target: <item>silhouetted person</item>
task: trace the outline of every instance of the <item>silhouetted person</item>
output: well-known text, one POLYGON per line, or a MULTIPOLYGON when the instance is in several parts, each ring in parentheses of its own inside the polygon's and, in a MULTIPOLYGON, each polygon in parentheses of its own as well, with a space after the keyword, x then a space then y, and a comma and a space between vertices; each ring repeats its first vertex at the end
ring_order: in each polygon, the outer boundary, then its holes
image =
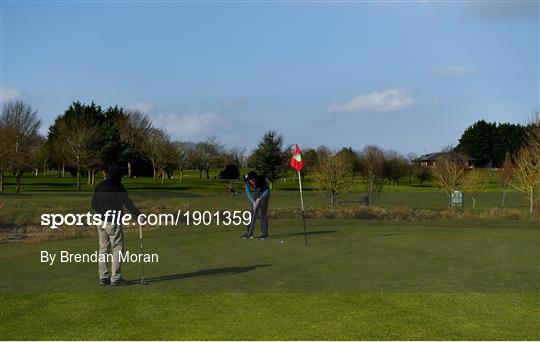
POLYGON ((124 242, 122 225, 114 222, 113 211, 116 211, 116 216, 120 215, 124 207, 128 209, 135 219, 137 218, 140 213, 129 197, 124 186, 121 183, 122 176, 119 167, 114 165, 108 167, 107 179, 102 182, 96 187, 92 202, 92 207, 97 213, 101 214, 104 223, 98 227, 99 243, 99 254, 104 256, 99 259, 105 258, 111 248, 112 252, 112 262, 111 273, 109 273, 108 266, 108 262, 100 260, 98 264, 99 267, 100 285, 123 285, 127 282, 122 278, 121 271, 121 263, 119 259, 119 253, 124 251, 124 242), (109 215, 105 214, 109 211, 109 215))

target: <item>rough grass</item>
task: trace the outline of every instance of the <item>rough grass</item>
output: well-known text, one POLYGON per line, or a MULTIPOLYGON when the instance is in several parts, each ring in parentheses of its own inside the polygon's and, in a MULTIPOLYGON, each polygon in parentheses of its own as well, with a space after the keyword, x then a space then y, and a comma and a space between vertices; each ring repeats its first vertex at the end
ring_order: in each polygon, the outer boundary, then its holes
MULTIPOLYGON (((526 220, 530 218, 528 214, 522 210, 503 208, 497 208, 473 210, 445 209, 441 210, 402 208, 385 208, 373 206, 358 206, 354 207, 314 208, 307 208, 305 212, 305 217, 309 219, 357 219, 380 220, 403 221, 419 221, 449 219, 468 219, 472 218, 493 219, 526 220)), ((300 215, 297 209, 271 209, 268 215, 272 218, 294 218, 300 215)))

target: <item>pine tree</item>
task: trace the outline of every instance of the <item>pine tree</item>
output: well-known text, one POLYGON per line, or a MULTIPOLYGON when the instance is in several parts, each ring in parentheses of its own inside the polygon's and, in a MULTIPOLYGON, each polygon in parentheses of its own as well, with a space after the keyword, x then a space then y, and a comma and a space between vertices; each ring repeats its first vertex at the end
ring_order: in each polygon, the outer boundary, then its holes
POLYGON ((456 148, 457 151, 476 159, 476 166, 484 166, 501 167, 504 162, 507 153, 514 155, 525 145, 526 137, 526 127, 519 125, 507 123, 502 124, 488 123, 484 120, 480 120, 466 129, 459 140, 459 144, 456 148))
POLYGON ((270 183, 271 188, 273 182, 278 179, 284 167, 287 156, 287 152, 283 150, 283 136, 272 130, 265 133, 258 145, 251 158, 252 164, 260 175, 263 175, 270 183))

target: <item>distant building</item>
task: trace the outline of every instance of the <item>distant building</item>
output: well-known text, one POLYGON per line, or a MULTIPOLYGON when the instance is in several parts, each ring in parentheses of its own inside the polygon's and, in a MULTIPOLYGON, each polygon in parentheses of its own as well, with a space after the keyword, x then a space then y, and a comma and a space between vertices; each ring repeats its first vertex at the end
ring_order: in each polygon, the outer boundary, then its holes
POLYGON ((420 157, 413 160, 412 161, 413 164, 423 167, 430 167, 434 165, 440 156, 449 156, 453 160, 465 162, 467 166, 471 168, 475 167, 475 163, 476 159, 474 158, 468 157, 462 154, 456 152, 450 151, 452 152, 441 152, 425 154, 420 157))

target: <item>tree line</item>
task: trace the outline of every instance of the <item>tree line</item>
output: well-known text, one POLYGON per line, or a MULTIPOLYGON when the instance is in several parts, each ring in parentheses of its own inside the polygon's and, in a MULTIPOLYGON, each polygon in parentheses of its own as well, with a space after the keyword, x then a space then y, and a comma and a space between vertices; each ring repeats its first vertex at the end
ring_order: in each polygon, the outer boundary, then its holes
POLYGON ((153 126, 149 118, 139 111, 129 110, 116 106, 104 109, 95 103, 83 104, 77 101, 72 103, 64 112, 56 118, 45 137, 38 134, 41 123, 36 111, 29 105, 21 101, 4 103, 0 120, 0 191, 4 186, 4 173, 11 171, 16 181, 16 192, 20 191, 20 179, 23 173, 31 171, 37 173, 42 171, 44 176, 49 169, 57 169, 59 177, 64 177, 67 171, 76 177, 76 189, 81 191, 81 176, 86 176, 89 184, 94 185, 96 172, 106 170, 106 165, 113 164, 123 165, 128 176, 152 176, 155 182, 160 178, 162 183, 166 177, 171 177, 174 170, 180 170, 180 181, 183 181, 183 170, 190 168, 199 170, 201 179, 204 173, 208 179, 211 167, 223 167, 228 164, 241 165, 245 164, 245 150, 236 148, 227 149, 212 136, 201 142, 173 141, 166 132, 153 126))
MULTIPOLYGON (((223 179, 239 179, 241 167, 251 167, 266 177, 271 185, 278 179, 287 177, 292 148, 284 145, 283 136, 274 131, 266 132, 253 152, 247 155, 245 148, 227 148, 213 136, 198 142, 172 140, 164 130, 153 126, 148 116, 138 111, 125 109, 118 106, 103 108, 95 103, 85 104, 75 101, 51 124, 45 137, 39 134, 40 118, 30 105, 22 101, 4 103, 0 120, 0 191, 4 191, 4 172, 12 172, 16 182, 16 191, 20 192, 20 179, 24 172, 45 173, 54 168, 62 178, 67 171, 76 178, 76 189, 81 191, 81 178, 86 177, 88 184, 94 186, 96 174, 110 164, 123 165, 128 177, 151 176, 155 183, 172 177, 174 171, 180 171, 179 183, 183 181, 184 170, 194 169, 199 171, 199 177, 210 179, 210 168, 222 168, 219 177, 223 179)), ((391 186, 406 177, 411 185, 414 177, 421 185, 431 178, 450 197, 455 190, 462 189, 470 196, 474 207, 480 194, 487 185, 487 180, 478 170, 470 169, 464 160, 455 157, 455 151, 461 151, 475 158, 482 165, 497 165, 503 196, 501 203, 503 207, 510 188, 526 193, 532 211, 540 186, 540 120, 537 110, 532 116, 531 124, 526 126, 506 124, 497 125, 479 121, 466 130, 455 149, 449 148, 441 154, 432 167, 425 167, 413 162, 417 156, 413 154, 405 156, 393 150, 384 150, 377 146, 370 145, 358 150, 348 147, 334 151, 325 146, 304 149, 303 156, 306 163, 301 176, 310 175, 316 188, 325 194, 333 205, 358 182, 363 186, 366 204, 375 205, 385 184, 391 186), (499 160, 503 150, 505 158, 499 160)))
MULTIPOLYGON (((194 169, 199 171, 199 177, 210 179, 210 168, 221 168, 220 178, 235 179, 239 177, 241 166, 255 169, 272 183, 279 178, 285 178, 289 169, 288 164, 291 146, 285 146, 283 136, 274 131, 266 132, 255 150, 247 156, 244 148, 226 148, 214 136, 198 142, 172 140, 164 130, 153 126, 149 117, 139 111, 125 109, 118 106, 103 108, 95 103, 85 104, 75 101, 50 124, 46 137, 39 134, 41 122, 35 110, 23 101, 4 103, 0 123, 0 190, 3 190, 5 171, 11 171, 16 181, 16 192, 20 191, 20 179, 24 172, 45 173, 52 169, 57 170, 59 177, 64 177, 67 172, 76 178, 76 189, 81 191, 82 177, 87 177, 87 184, 94 185, 96 173, 105 170, 108 164, 123 165, 128 177, 152 176, 154 183, 172 177, 173 171, 178 170, 182 182, 184 170, 194 169)), ((394 151, 384 151, 372 145, 364 150, 384 157, 380 166, 381 172, 373 181, 373 187, 383 178, 394 184, 407 173, 412 177, 409 159, 394 151)), ((304 158, 308 162, 301 175, 318 170, 327 162, 332 153, 328 147, 322 146, 316 149, 306 149, 304 158)), ((349 147, 336 153, 348 163, 353 178, 361 172, 365 163, 362 156, 349 147)), ((420 177, 422 182, 428 177, 420 177)))

